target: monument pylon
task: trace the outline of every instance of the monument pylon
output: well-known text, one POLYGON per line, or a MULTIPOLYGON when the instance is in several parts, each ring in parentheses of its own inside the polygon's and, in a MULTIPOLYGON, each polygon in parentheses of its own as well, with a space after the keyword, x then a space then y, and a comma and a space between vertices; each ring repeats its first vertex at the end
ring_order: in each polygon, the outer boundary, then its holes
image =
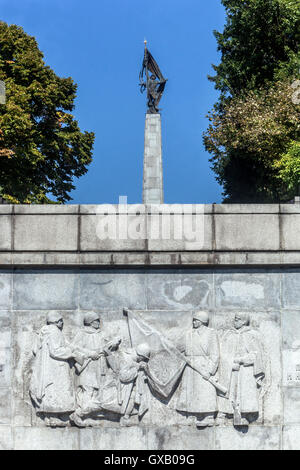
POLYGON ((142 67, 140 74, 140 84, 141 92, 147 89, 147 109, 145 125, 144 150, 143 185, 143 204, 163 204, 164 200, 163 189, 162 149, 161 124, 161 117, 158 106, 166 85, 167 79, 164 78, 155 60, 147 48, 147 40, 144 41, 145 46, 144 57, 142 67))

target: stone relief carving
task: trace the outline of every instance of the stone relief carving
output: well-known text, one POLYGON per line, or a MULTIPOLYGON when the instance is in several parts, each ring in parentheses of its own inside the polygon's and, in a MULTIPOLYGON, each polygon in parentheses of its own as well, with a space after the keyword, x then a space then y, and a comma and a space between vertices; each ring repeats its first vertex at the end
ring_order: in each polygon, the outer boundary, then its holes
POLYGON ((183 373, 181 385, 181 392, 177 406, 177 410, 184 411, 195 415, 197 419, 196 423, 198 427, 214 426, 214 419, 217 412, 217 390, 211 378, 215 376, 218 369, 220 358, 219 342, 216 331, 208 327, 209 321, 207 312, 196 312, 193 316, 193 331, 187 334, 185 341, 184 350, 185 354, 190 358, 191 367, 186 367, 183 373))
POLYGON ((106 358, 112 350, 116 349, 122 340, 119 337, 109 342, 104 337, 100 327, 100 318, 98 314, 94 312, 89 312, 84 317, 84 326, 77 334, 74 339, 72 344, 73 350, 80 354, 79 359, 75 358, 76 410, 70 417, 71 421, 78 426, 83 426, 85 418, 98 418, 103 416, 104 403, 107 399, 104 394, 111 379, 110 374, 106 358))
POLYGON ((200 428, 232 422, 234 426, 247 426, 252 422, 262 418, 262 397, 265 389, 266 367, 267 358, 258 330, 250 326, 249 314, 240 313, 235 315, 232 327, 222 333, 210 327, 208 313, 201 311, 193 313, 192 327, 183 336, 181 331, 176 339, 172 340, 147 322, 141 315, 124 309, 124 319, 127 323, 128 338, 116 336, 108 338, 102 329, 100 315, 94 312, 84 314, 83 325, 71 341, 67 342, 63 330, 63 318, 59 313, 51 312, 47 318, 47 323, 39 332, 32 352, 34 358, 29 389, 29 393, 37 415, 44 420, 46 425, 54 427, 74 425, 80 427, 97 426, 101 420, 119 421, 121 426, 137 425, 151 409, 151 400, 158 400, 164 405, 176 410, 177 414, 186 416, 188 422, 200 428))
POLYGON ((74 358, 74 353, 70 345, 67 344, 63 332, 63 319, 61 315, 55 312, 51 312, 47 318, 47 325, 40 330, 33 352, 35 359, 31 380, 29 393, 39 415, 45 418, 46 424, 53 426, 62 426, 66 425, 69 416, 75 409, 75 399, 74 388, 70 365, 70 360, 74 358))
POLYGON ((225 397, 219 396, 218 405, 219 412, 218 417, 219 424, 223 424, 226 417, 233 417, 233 422, 235 426, 247 425, 251 422, 257 420, 260 408, 259 399, 260 392, 262 391, 265 377, 265 369, 266 359, 264 356, 264 350, 261 339, 257 331, 250 327, 250 318, 248 313, 240 313, 235 315, 232 329, 226 331, 221 339, 220 346, 221 357, 218 374, 219 378, 228 388, 228 392, 225 397))

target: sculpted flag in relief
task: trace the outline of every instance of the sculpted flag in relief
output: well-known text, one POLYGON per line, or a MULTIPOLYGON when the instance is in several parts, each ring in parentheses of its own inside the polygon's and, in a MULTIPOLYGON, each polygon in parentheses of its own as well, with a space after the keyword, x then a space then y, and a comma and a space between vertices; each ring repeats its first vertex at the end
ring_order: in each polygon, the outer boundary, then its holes
POLYGON ((174 345, 164 336, 158 331, 143 320, 135 313, 131 311, 126 311, 129 331, 132 347, 135 347, 143 343, 147 343, 151 350, 147 373, 148 377, 148 381, 151 388, 163 397, 168 398, 174 389, 176 384, 186 365, 184 358, 174 345))

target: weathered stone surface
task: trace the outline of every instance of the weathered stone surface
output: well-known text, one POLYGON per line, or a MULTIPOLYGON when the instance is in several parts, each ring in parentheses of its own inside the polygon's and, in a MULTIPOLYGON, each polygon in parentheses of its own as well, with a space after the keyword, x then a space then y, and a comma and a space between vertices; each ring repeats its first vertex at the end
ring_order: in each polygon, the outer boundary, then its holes
POLYGON ((28 215, 15 215, 14 242, 14 249, 20 251, 38 251, 42 250, 47 251, 71 251, 77 250, 78 240, 78 223, 77 216, 69 215, 28 215))
POLYGON ((300 424, 300 387, 283 387, 282 394, 283 392, 283 398, 284 420, 284 424, 300 424))
MULTIPOLYGON (((242 214, 240 215, 247 214, 279 214, 279 204, 213 204, 214 214, 242 214)), ((281 206, 285 207, 290 207, 291 205, 287 204, 281 206)))
POLYGON ((142 450, 148 448, 148 429, 143 427, 136 427, 123 428, 115 427, 108 427, 104 429, 84 429, 80 430, 80 449, 83 450, 142 450))
POLYGON ((0 425, 0 450, 13 450, 13 441, 12 428, 9 426, 4 426, 0 425))
POLYGON ((0 309, 4 310, 8 310, 11 309, 12 303, 12 272, 9 270, 1 270, 0 273, 0 309))
POLYGON ((212 250, 212 217, 200 212, 196 214, 184 214, 180 213, 176 214, 157 214, 148 215, 147 222, 148 244, 148 249, 152 251, 183 251, 212 250))
POLYGON ((14 428, 15 441, 14 446, 15 450, 79 450, 79 429, 60 429, 42 428, 34 427, 30 428, 18 427, 14 428))
POLYGON ((11 250, 12 246, 12 236, 11 217, 8 215, 2 215, 1 213, 0 220, 0 250, 11 250))
POLYGON ((142 271, 126 270, 115 270, 111 271, 105 270, 82 270, 80 274, 80 309, 121 309, 125 306, 134 309, 142 309, 146 308, 146 279, 145 275, 142 271), (115 295, 116 291, 119 294, 115 295))
POLYGON ((229 427, 218 427, 216 430, 216 449, 219 450, 280 450, 281 440, 281 428, 278 426, 255 426, 247 428, 242 428, 239 430, 229 427))
POLYGON ((299 310, 285 309, 282 312, 282 346, 284 350, 290 350, 294 348, 297 349, 300 344, 300 314, 299 310))
POLYGON ((14 274, 14 309, 18 310, 61 309, 65 310, 78 308, 78 288, 79 276, 75 271, 69 270, 64 271, 56 270, 17 270, 14 274))
POLYGON ((280 274, 277 270, 259 271, 253 272, 243 269, 239 270, 221 270, 217 272, 215 276, 216 294, 216 307, 236 308, 245 310, 256 309, 263 309, 270 310, 280 308, 280 274))
POLYGON ((283 386, 292 387, 300 387, 300 352, 299 343, 296 347, 296 341, 292 349, 287 349, 282 351, 283 376, 282 382, 283 386))
POLYGON ((299 250, 300 248, 299 232, 300 228, 300 214, 294 214, 291 216, 290 214, 280 215, 281 219, 282 243, 282 248, 285 250, 299 250))
MULTIPOLYGON (((45 249, 39 237, 32 243, 30 251, 6 251, 11 240, 2 233, 4 244, 0 248, 0 265, 12 267, 0 270, 0 448, 141 449, 165 450, 172 449, 261 449, 298 448, 300 421, 300 257, 295 229, 300 212, 299 207, 293 204, 284 206, 217 205, 204 207, 203 212, 208 224, 205 229, 204 248, 193 250, 180 240, 149 240, 149 224, 145 224, 148 238, 141 243, 137 240, 115 241, 105 247, 95 239, 95 232, 88 233, 88 219, 99 216, 102 206, 45 207, 0 205, 4 225, 12 219, 25 218, 45 221, 52 217, 55 224, 66 217, 77 221, 72 229, 71 245, 59 245, 54 238, 45 249), (260 338, 266 360, 262 367, 264 388, 258 415, 248 427, 233 426, 233 417, 228 416, 222 425, 197 430, 195 417, 177 410, 179 385, 184 382, 186 367, 171 397, 163 398, 150 390, 149 407, 140 422, 133 413, 130 427, 121 426, 121 416, 112 415, 93 423, 93 427, 80 430, 74 425, 61 429, 48 427, 44 416, 38 416, 29 395, 34 364, 33 346, 45 326, 48 315, 56 312, 64 318, 63 335, 67 343, 72 343, 77 334, 86 330, 83 321, 86 314, 92 310, 101 316, 101 335, 108 342, 120 336, 122 349, 128 354, 132 339, 135 346, 140 340, 130 338, 128 324, 122 312, 123 307, 132 309, 145 326, 158 332, 164 339, 183 351, 181 338, 191 332, 194 313, 200 310, 209 315, 209 329, 216 333, 221 345, 223 335, 232 329, 235 316, 246 312, 250 314, 249 331, 260 338), (73 233, 81 227, 81 247, 73 233)), ((159 206, 164 219, 175 217, 179 209, 159 206)), ((155 371, 162 377, 170 365, 170 355, 155 371)), ((199 391, 194 382, 186 391, 186 403, 199 391)), ((70 360, 70 376, 75 380, 74 364, 79 364, 78 358, 70 360)), ((122 205, 116 205, 116 213, 123 216, 127 213, 122 205)), ((151 208, 143 205, 146 217, 149 221, 151 208)), ((253 359, 243 369, 254 370, 253 359)), ((131 215, 132 220, 141 215, 135 207, 136 213, 131 215)), ((193 359, 201 358, 194 348, 193 359)), ((153 179, 156 175, 153 167, 149 173, 153 179)), ((254 383, 253 374, 248 379, 250 385, 254 383)), ((136 360, 130 360, 131 367, 136 367, 136 360)), ((219 365, 225 359, 220 352, 219 365)), ((130 381, 136 387, 136 377, 130 381)))
MULTIPOLYGON (((150 259, 154 249, 156 253, 156 264, 164 264, 164 251, 172 251, 180 255, 180 263, 186 266, 195 264, 222 265, 244 264, 249 266, 254 265, 299 265, 300 260, 298 251, 297 227, 300 210, 297 204, 275 205, 217 205, 143 204, 129 205, 125 204, 105 205, 5 205, 0 206, 0 249, 5 250, 0 253, 0 264, 5 265, 31 265, 35 264, 70 265, 85 264, 85 258, 79 254, 94 252, 100 254, 104 250, 111 256, 118 253, 127 252, 132 254, 138 250, 147 254, 150 259), (160 235, 156 238, 151 238, 151 231, 157 231, 156 213, 162 213, 164 232, 168 229, 166 221, 170 218, 177 221, 179 213, 197 212, 201 208, 205 218, 203 238, 201 229, 196 230, 197 235, 201 234, 201 240, 196 243, 189 241, 188 236, 178 239, 174 235, 179 229, 180 223, 176 222, 171 230, 170 240, 160 235), (105 218, 107 213, 115 214, 115 224, 124 233, 126 227, 131 227, 126 236, 111 237, 103 240, 98 234, 99 222, 105 218), (198 262, 199 250, 206 253, 198 262), (67 257, 70 251, 74 252, 74 258, 67 257), (52 251, 56 251, 56 255, 52 256, 52 251), (13 241, 10 234, 14 234, 13 241)), ((192 233, 196 225, 195 218, 187 224, 187 232, 192 233)), ((154 198, 158 197, 157 188, 147 190, 153 193, 154 198)))
POLYGON ((282 276, 282 307, 296 310, 300 309, 300 281, 299 268, 288 268, 283 271, 282 276))
POLYGON ((153 450, 196 450, 209 450, 214 448, 214 429, 210 428, 199 430, 191 427, 167 426, 158 426, 155 428, 150 428, 148 438, 148 449, 153 450))
POLYGON ((217 214, 214 216, 215 222, 215 241, 217 250, 252 250, 256 251, 263 250, 279 250, 280 245, 279 234, 279 215, 263 214, 264 215, 254 214, 238 214, 234 215, 228 214, 217 214))
POLYGON ((161 119, 160 114, 146 114, 145 131, 144 156, 143 190, 143 204, 163 204, 163 184, 162 161, 162 151, 161 128, 161 119))
POLYGON ((175 310, 190 310, 200 308, 210 308, 212 304, 213 275, 211 271, 202 270, 193 272, 188 270, 179 270, 175 273, 170 270, 159 270, 150 272, 147 277, 148 281, 147 286, 147 303, 148 309, 175 310))
POLYGON ((79 205, 73 204, 65 204, 67 205, 59 204, 18 204, 12 206, 15 214, 24 214, 45 215, 49 214, 55 215, 68 214, 72 214, 77 215, 79 211, 79 205))
POLYGON ((81 215, 81 224, 80 247, 82 251, 111 251, 146 250, 146 216, 143 214, 135 215, 121 214, 117 216, 114 214, 107 215, 96 214, 92 215, 81 215))
POLYGON ((45 266, 74 266, 80 265, 80 253, 60 252, 15 252, 11 260, 11 264, 19 266, 26 266, 30 265, 46 267, 45 266))
POLYGON ((289 425, 283 427, 283 438, 282 436, 283 442, 282 449, 285 450, 300 450, 300 426, 298 425, 289 425))

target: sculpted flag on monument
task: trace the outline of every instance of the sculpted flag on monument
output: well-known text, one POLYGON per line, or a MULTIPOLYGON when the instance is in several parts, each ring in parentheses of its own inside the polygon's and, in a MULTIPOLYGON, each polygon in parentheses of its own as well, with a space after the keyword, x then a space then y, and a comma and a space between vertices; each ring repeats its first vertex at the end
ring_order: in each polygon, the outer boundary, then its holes
POLYGON ((133 347, 143 343, 147 343, 151 349, 151 353, 147 371, 148 381, 152 389, 165 398, 169 397, 173 390, 186 365, 186 362, 180 353, 172 343, 158 331, 143 320, 136 314, 131 311, 124 310, 124 314, 127 315, 129 332, 131 341, 133 347))
POLYGON ((154 90, 151 89, 151 87, 148 75, 149 71, 159 82, 154 81, 152 84, 152 87, 155 87, 155 108, 159 103, 161 99, 167 81, 164 77, 157 63, 145 45, 144 57, 141 70, 139 75, 141 91, 143 92, 147 86, 148 94, 152 94, 154 90), (144 75, 146 75, 146 84, 144 81, 144 75))

